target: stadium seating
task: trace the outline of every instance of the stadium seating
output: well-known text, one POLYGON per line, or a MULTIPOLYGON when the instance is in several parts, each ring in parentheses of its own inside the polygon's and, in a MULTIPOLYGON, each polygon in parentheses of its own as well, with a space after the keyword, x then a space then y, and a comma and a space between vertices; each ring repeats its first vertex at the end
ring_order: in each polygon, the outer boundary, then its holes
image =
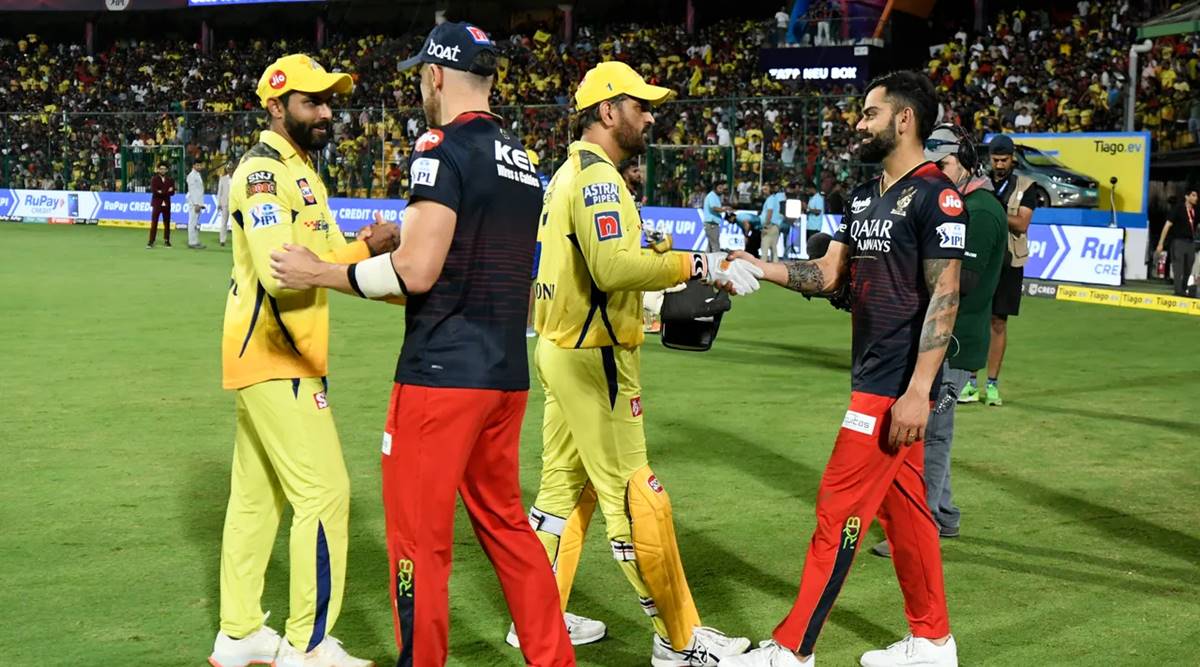
MULTIPOLYGON (((418 46, 420 37, 334 36, 322 47, 296 39, 220 44, 207 56, 189 42, 122 40, 92 57, 78 44, 51 44, 32 34, 18 40, 0 40, 0 112, 0 187, 124 189, 138 186, 120 166, 121 146, 184 145, 187 156, 207 156, 211 165, 237 159, 265 121, 253 94, 262 65, 283 52, 308 51, 328 67, 353 72, 358 86, 335 119, 335 140, 321 158, 322 174, 334 194, 382 197, 391 164, 403 166, 410 144, 424 126, 415 76, 395 71, 395 63, 418 46)), ((680 98, 658 109, 653 142, 673 145, 729 144, 735 161, 735 181, 814 180, 826 174, 851 183, 862 174, 850 151, 859 108, 854 89, 790 89, 757 71, 757 48, 777 43, 780 33, 773 18, 720 22, 688 34, 681 25, 646 27, 631 24, 581 29, 570 47, 548 32, 497 36, 504 55, 495 91, 494 107, 541 157, 544 170, 551 171, 567 153, 569 92, 585 70, 603 59, 622 59, 637 66, 651 81, 677 90, 680 98)), ((1053 14, 1043 9, 1001 11, 984 35, 963 33, 931 55, 927 71, 945 96, 946 116, 981 134, 991 131, 1122 130, 1124 73, 1139 14, 1126 0, 1090 2, 1087 15, 1053 14)), ((1152 133, 1156 151, 1193 146, 1200 131, 1198 40, 1196 36, 1160 39, 1142 62, 1136 124, 1152 133)), ((683 205, 703 183, 660 173, 662 202, 683 205)), ((815 3, 808 27, 832 16, 826 3, 815 3)))

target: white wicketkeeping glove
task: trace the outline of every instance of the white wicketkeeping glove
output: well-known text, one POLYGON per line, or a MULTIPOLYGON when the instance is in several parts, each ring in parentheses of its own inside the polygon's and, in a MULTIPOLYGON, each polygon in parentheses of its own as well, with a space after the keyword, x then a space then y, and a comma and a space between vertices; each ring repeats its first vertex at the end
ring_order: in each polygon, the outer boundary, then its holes
POLYGON ((745 260, 739 259, 730 260, 725 252, 696 254, 702 261, 705 268, 700 276, 704 283, 718 286, 731 285, 735 294, 740 295, 746 295, 757 291, 760 286, 758 281, 764 274, 760 268, 745 260))

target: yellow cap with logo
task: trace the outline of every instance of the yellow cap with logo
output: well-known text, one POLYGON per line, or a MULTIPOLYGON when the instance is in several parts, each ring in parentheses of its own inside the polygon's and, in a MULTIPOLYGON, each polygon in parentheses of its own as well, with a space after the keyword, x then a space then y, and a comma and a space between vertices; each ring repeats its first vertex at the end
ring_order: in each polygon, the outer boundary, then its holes
POLYGON ((295 91, 311 93, 330 91, 337 94, 348 94, 354 87, 353 79, 349 74, 340 72, 328 72, 316 61, 306 54, 292 54, 280 58, 267 67, 260 78, 257 89, 261 104, 265 108, 269 99, 281 96, 288 92, 295 91))
POLYGON ((607 99, 624 94, 656 105, 673 97, 677 93, 669 89, 649 84, 634 70, 627 64, 617 61, 609 61, 598 64, 586 73, 574 95, 576 110, 582 110, 607 99))

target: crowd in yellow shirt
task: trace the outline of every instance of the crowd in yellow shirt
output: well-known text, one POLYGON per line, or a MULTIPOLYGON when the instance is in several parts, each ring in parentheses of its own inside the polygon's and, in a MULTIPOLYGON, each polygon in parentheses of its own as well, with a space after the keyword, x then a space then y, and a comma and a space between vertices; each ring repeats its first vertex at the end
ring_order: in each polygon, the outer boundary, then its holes
MULTIPOLYGON (((384 196, 394 164, 401 172, 391 192, 405 197, 408 186, 406 157, 425 126, 415 75, 387 66, 419 47, 419 37, 331 36, 323 47, 296 39, 224 41, 204 55, 193 44, 166 40, 119 40, 90 57, 80 44, 52 44, 33 34, 17 39, 0 39, 0 88, 7 92, 5 108, 22 114, 0 118, 0 186, 93 189, 124 189, 116 155, 122 145, 182 145, 188 156, 206 155, 211 167, 238 160, 263 127, 263 115, 247 103, 261 67, 279 52, 308 51, 328 68, 352 72, 357 88, 334 116, 336 142, 320 157, 320 174, 332 196, 384 196)), ((568 153, 568 97, 584 71, 599 61, 618 59, 632 64, 649 82, 679 90, 680 99, 657 108, 653 142, 680 145, 728 145, 736 180, 819 180, 824 173, 851 182, 859 177, 849 149, 860 110, 852 88, 800 88, 771 79, 758 69, 757 49, 774 42, 772 20, 725 20, 688 34, 682 25, 582 27, 568 46, 557 31, 535 30, 498 38, 501 55, 492 105, 551 173, 568 153)), ((1142 7, 1122 11, 1120 0, 1099 0, 1084 16, 1051 14, 1038 8, 999 11, 984 34, 959 33, 930 58, 926 70, 945 98, 948 116, 977 132, 1068 132, 1122 129, 1125 59, 1142 7)), ((1153 133, 1155 151, 1193 146, 1200 131, 1200 103, 1192 93, 1200 82, 1196 37, 1160 38, 1140 64, 1136 125, 1153 133)), ((656 176, 666 203, 688 205, 699 163, 682 160, 656 176)))

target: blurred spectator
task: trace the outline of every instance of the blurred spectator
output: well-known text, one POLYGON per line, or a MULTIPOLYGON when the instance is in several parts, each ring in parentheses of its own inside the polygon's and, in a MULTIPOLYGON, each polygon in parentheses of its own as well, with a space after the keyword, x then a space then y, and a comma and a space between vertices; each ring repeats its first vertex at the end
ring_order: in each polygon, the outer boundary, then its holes
POLYGON ((724 204, 723 198, 728 186, 722 181, 716 181, 709 192, 705 196, 703 202, 703 224, 707 242, 707 252, 716 252, 720 251, 720 232, 724 214, 733 210, 724 204))
POLYGON ((400 197, 401 181, 403 175, 400 166, 399 162, 393 162, 387 173, 387 181, 386 198, 396 199, 400 197))
POLYGON ((217 217, 217 222, 219 226, 219 240, 220 246, 225 247, 229 223, 229 208, 231 184, 230 168, 222 164, 215 169, 218 176, 217 197, 218 212, 217 217))
MULTIPOLYGON (((227 41, 204 55, 195 44, 167 39, 120 39, 92 57, 78 44, 50 43, 36 35, 0 40, 0 89, 5 91, 0 119, 0 187, 123 189, 135 186, 131 173, 141 168, 121 154, 122 147, 143 147, 157 156, 163 145, 182 145, 188 158, 206 157, 214 166, 239 159, 262 127, 262 113, 249 102, 262 66, 282 51, 305 51, 330 68, 352 72, 357 86, 334 120, 334 141, 319 157, 319 168, 331 193, 343 196, 406 196, 403 165, 398 190, 390 164, 403 160, 424 126, 415 74, 397 72, 390 64, 419 46, 420 36, 332 35, 323 47, 298 39, 227 41)), ((681 24, 584 26, 569 45, 551 33, 494 35, 503 52, 492 102, 524 144, 543 158, 545 171, 552 173, 567 151, 566 101, 582 73, 600 60, 619 59, 636 66, 650 82, 677 90, 680 99, 657 108, 652 143, 680 146, 728 146, 738 166, 726 170, 718 154, 692 152, 677 173, 655 173, 654 203, 689 204, 705 170, 752 182, 861 178, 865 169, 851 159, 852 127, 861 113, 852 87, 819 89, 772 80, 757 68, 758 48, 773 43, 792 22, 786 7, 765 20, 726 20, 687 33, 681 24)), ((960 29, 930 57, 928 73, 943 94, 945 119, 976 132, 1065 132, 1122 129, 1128 50, 1147 8, 1124 0, 1091 0, 1086 14, 1042 8, 1003 9, 989 16, 983 33, 960 29)), ((1200 145, 1199 36, 1160 37, 1142 63, 1137 93, 1136 126, 1152 133, 1155 151, 1200 145)), ((818 0, 793 27, 803 43, 838 43, 854 35, 838 14, 842 3, 818 0)))
POLYGON ((1170 250, 1170 271, 1176 296, 1191 296, 1188 292, 1188 278, 1193 274, 1193 265, 1196 260, 1196 247, 1200 239, 1200 221, 1197 221, 1197 205, 1200 201, 1200 194, 1195 186, 1189 186, 1185 189, 1183 202, 1169 213, 1157 243, 1156 253, 1162 254, 1166 248, 1170 250))

